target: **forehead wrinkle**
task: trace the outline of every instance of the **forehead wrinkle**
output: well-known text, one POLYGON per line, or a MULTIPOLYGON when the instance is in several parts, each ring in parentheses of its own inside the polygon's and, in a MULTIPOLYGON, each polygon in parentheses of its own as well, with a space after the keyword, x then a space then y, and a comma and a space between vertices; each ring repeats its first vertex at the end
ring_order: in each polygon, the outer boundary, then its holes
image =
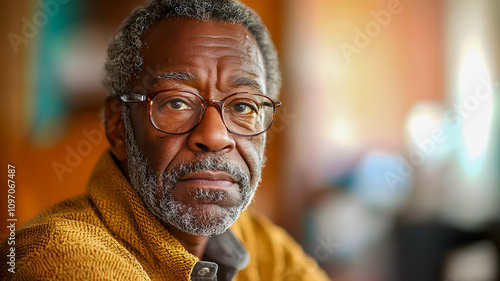
POLYGON ((230 45, 222 44, 219 42, 215 43, 217 42, 210 43, 208 42, 204 42, 194 47, 194 48, 196 51, 201 53, 203 51, 200 49, 209 48, 214 48, 219 49, 226 52, 229 51, 236 51, 243 55, 246 53, 242 53, 240 48, 239 47, 234 45, 235 44, 230 45))
POLYGON ((206 35, 202 34, 200 35, 196 35, 196 37, 206 38, 223 39, 227 39, 236 40, 234 36, 224 35, 206 35))
POLYGON ((234 36, 228 35, 206 35, 200 34, 202 35, 195 35, 190 37, 200 39, 199 45, 202 46, 215 47, 219 47, 236 49, 242 47, 246 49, 250 48, 254 43, 253 41, 249 40, 248 36, 243 37, 235 35, 234 36))
MULTIPOLYGON (((245 37, 245 39, 247 39, 247 36, 239 36, 238 34, 224 35, 218 35, 200 34, 197 34, 193 35, 189 35, 187 36, 195 38, 197 37, 205 39, 210 39, 221 40, 219 39, 225 40, 227 40, 241 42, 243 41, 238 37, 245 37)), ((248 40, 244 40, 247 41, 249 41, 248 40)))

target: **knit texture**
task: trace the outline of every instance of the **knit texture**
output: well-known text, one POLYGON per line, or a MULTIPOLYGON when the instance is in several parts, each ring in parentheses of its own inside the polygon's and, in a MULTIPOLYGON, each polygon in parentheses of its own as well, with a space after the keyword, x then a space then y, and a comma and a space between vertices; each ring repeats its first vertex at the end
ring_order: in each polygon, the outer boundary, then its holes
MULTIPOLYGON (((5 280, 189 280, 192 268, 199 259, 187 251, 146 208, 142 201, 116 164, 115 164, 108 149, 100 158, 89 180, 85 194, 74 197, 45 210, 16 230, 16 274, 8 272, 7 257, 11 247, 5 239, 0 248, 0 276, 5 280)), ((305 255, 301 247, 282 229, 271 223, 268 219, 244 212, 230 229, 246 248, 250 255, 250 264, 236 274, 235 281, 277 280, 329 280, 327 276, 320 270, 315 261, 305 255)))

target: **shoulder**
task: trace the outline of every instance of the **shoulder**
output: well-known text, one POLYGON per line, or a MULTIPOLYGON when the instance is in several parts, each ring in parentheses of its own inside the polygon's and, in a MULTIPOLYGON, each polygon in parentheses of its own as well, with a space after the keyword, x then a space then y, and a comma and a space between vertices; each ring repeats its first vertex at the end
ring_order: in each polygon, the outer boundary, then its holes
POLYGON ((271 280, 329 280, 325 273, 320 269, 315 260, 308 256, 297 242, 281 227, 275 224, 265 216, 246 211, 240 217, 236 223, 231 227, 231 231, 239 238, 246 248, 250 255, 250 263, 248 267, 240 273, 238 280, 255 280, 252 278, 242 277, 249 274, 254 276, 256 272, 267 279, 272 276, 271 280))
MULTIPOLYGON (((96 279, 111 280, 120 279, 125 280, 135 279, 139 280, 138 272, 142 272, 140 267, 132 256, 115 240, 102 223, 91 202, 84 194, 62 202, 42 212, 17 230, 14 245, 8 245, 6 240, 0 247, 1 261, 14 249, 15 257, 15 269, 16 273, 11 276, 18 280, 83 280, 96 279), (118 268, 121 270, 108 270, 111 268, 118 268), (115 267, 110 267, 111 263, 115 267)), ((1 269, 5 270, 6 262, 2 262, 1 269)))
POLYGON ((82 242, 92 241, 92 236, 106 230, 96 213, 87 195, 82 194, 63 201, 55 205, 44 210, 16 230, 16 248, 22 250, 29 247, 30 253, 41 248, 46 248, 55 243, 60 242, 61 239, 75 242, 81 240, 82 242))

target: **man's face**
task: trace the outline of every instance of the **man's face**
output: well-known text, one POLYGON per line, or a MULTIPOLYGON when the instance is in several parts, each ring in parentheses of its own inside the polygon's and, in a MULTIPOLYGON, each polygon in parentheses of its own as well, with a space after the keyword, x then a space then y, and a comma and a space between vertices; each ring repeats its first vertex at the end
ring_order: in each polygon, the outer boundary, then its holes
MULTIPOLYGON (((265 136, 249 137, 236 136, 228 132, 217 109, 213 106, 208 107, 200 124, 193 131, 180 135, 171 135, 159 131, 151 124, 146 103, 130 105, 130 116, 134 138, 129 137, 132 132, 128 129, 127 155, 129 176, 134 186, 139 192, 150 209, 160 220, 176 227, 182 231, 197 235, 207 235, 221 233, 234 222, 239 214, 249 203, 260 180, 265 142, 265 136)), ((143 70, 138 79, 133 80, 131 88, 149 92, 173 89, 182 89, 197 93, 205 99, 221 100, 228 95, 238 92, 255 92, 266 91, 258 85, 265 85, 265 72, 262 57, 254 38, 241 24, 202 22, 191 19, 162 20, 154 25, 145 37, 143 70)))

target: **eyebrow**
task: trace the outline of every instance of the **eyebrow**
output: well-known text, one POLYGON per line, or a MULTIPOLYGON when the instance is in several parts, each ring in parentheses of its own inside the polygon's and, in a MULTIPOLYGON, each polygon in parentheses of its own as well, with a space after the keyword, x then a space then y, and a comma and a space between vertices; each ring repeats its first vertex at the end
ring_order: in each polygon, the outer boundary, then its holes
MULTIPOLYGON (((150 84, 155 85, 159 83, 163 80, 186 81, 195 80, 196 76, 192 73, 187 71, 171 71, 160 74, 153 78, 150 84)), ((229 80, 230 85, 233 87, 237 87, 248 86, 254 89, 257 93, 264 94, 264 86, 257 80, 252 79, 247 77, 239 76, 232 76, 229 80)))
POLYGON ((171 71, 164 73, 160 74, 153 78, 150 84, 154 85, 158 83, 163 80, 185 81, 193 80, 195 79, 195 75, 190 72, 184 71, 171 71))
POLYGON ((235 87, 248 86, 252 88, 256 91, 261 94, 264 94, 264 88, 262 84, 258 81, 247 77, 236 76, 232 76, 229 81, 231 85, 231 86, 235 87))

